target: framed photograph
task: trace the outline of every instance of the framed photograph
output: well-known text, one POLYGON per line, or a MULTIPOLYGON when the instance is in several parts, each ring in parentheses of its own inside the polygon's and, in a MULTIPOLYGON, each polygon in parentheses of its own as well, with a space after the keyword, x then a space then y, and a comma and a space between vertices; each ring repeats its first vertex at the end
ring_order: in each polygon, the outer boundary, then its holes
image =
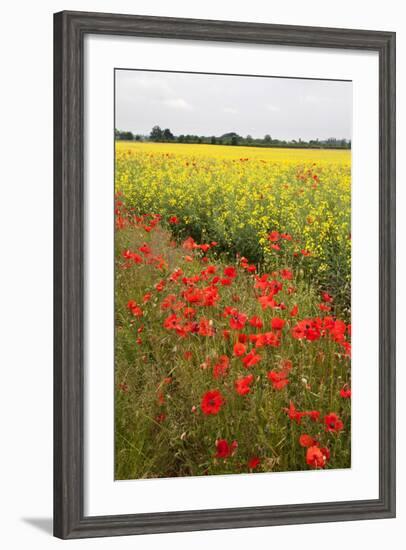
POLYGON ((54 214, 55 332, 54 355, 54 534, 61 539, 395 517, 395 33, 388 32, 61 11, 54 17, 54 214))

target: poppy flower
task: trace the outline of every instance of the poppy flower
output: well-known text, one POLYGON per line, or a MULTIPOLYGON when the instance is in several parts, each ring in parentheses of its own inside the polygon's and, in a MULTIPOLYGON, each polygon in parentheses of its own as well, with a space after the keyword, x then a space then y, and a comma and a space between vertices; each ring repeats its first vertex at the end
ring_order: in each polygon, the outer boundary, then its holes
POLYGON ((314 468, 323 468, 327 461, 320 448, 314 445, 309 447, 308 448, 306 454, 306 461, 308 465, 314 468))
POLYGON ((302 416, 307 416, 314 422, 318 422, 320 418, 320 412, 316 410, 311 410, 313 411, 306 411, 302 413, 302 416))
POLYGON ((244 377, 240 378, 235 381, 235 388, 238 394, 241 395, 245 395, 249 393, 251 389, 250 386, 253 382, 254 378, 252 374, 251 374, 244 377))
POLYGON ((279 240, 280 238, 280 234, 276 231, 271 231, 273 232, 269 233, 268 237, 267 237, 270 242, 275 242, 279 240))
POLYGON ((219 390, 210 390, 205 393, 202 398, 201 402, 201 406, 202 412, 206 415, 217 415, 219 412, 222 406, 225 402, 223 397, 219 390))
POLYGON ((166 284, 164 280, 161 280, 160 282, 154 285, 156 290, 159 292, 160 292, 164 289, 165 285, 166 284))
POLYGON ((135 317, 139 317, 143 316, 143 312, 142 310, 137 304, 134 300, 129 300, 127 304, 127 307, 135 317))
POLYGON ((248 316, 243 313, 236 312, 231 316, 229 322, 231 330, 232 329, 237 330, 241 330, 245 326, 248 316))
POLYGON ((249 323, 252 327, 261 329, 263 326, 263 322, 260 317, 256 316, 254 316, 248 320, 249 323))
POLYGON ((332 308, 324 303, 320 303, 318 306, 319 310, 325 312, 330 312, 332 308))
POLYGON ((344 429, 344 425, 342 421, 337 414, 333 413, 329 413, 331 414, 326 415, 324 419, 325 426, 327 431, 336 433, 344 429))
POLYGON ((293 278, 293 274, 290 270, 286 269, 282 269, 280 272, 281 277, 286 280, 292 280, 293 278))
POLYGON ((148 245, 144 243, 140 248, 139 246, 139 251, 141 251, 144 255, 148 255, 151 254, 151 249, 148 245))
POLYGON ((277 334, 273 332, 269 332, 265 333, 256 335, 257 336, 256 341, 256 347, 270 346, 275 347, 279 347, 280 345, 280 340, 277 334))
POLYGON ((179 223, 179 219, 175 216, 171 216, 169 219, 169 223, 173 225, 177 224, 179 223))
POLYGON ((277 373, 279 372, 273 371, 269 371, 267 374, 267 378, 271 381, 273 388, 277 390, 282 390, 285 386, 289 384, 289 381, 287 377, 287 373, 284 371, 277 373))
POLYGON ((293 317, 295 317, 298 313, 298 306, 297 304, 295 305, 294 306, 290 312, 290 316, 293 317))
POLYGON ((298 411, 294 405, 292 401, 290 401, 289 408, 285 408, 282 410, 287 413, 290 420, 294 421, 298 424, 300 424, 303 416, 303 413, 298 411))
POLYGON ((251 457, 248 462, 248 468, 252 470, 256 468, 260 465, 260 461, 261 462, 259 457, 253 456, 255 457, 251 457))
POLYGON ((315 441, 310 435, 306 434, 302 434, 299 438, 299 442, 300 446, 305 447, 310 447, 315 445, 315 441))
POLYGON ((198 325, 198 334, 202 336, 214 336, 215 332, 212 321, 205 318, 201 318, 198 325))
POLYGON ((222 376, 226 375, 228 370, 230 361, 228 357, 229 356, 223 355, 219 357, 219 361, 213 366, 213 375, 216 379, 222 376))
POLYGON ((246 350, 246 346, 242 343, 241 342, 237 342, 234 346, 233 351, 234 355, 238 357, 239 357, 245 354, 246 350))
POLYGON ((332 296, 330 296, 327 292, 323 292, 322 295, 322 300, 325 302, 332 302, 333 300, 332 296))
POLYGON ((340 391, 340 396, 343 398, 347 399, 351 397, 351 390, 346 384, 340 391))
POLYGON ((223 459, 227 458, 233 454, 238 446, 238 444, 236 440, 235 440, 230 444, 228 444, 227 440, 223 439, 221 439, 216 441, 216 449, 217 451, 215 455, 216 458, 223 458, 223 459))
POLYGON ((242 361, 245 367, 245 368, 249 368, 255 365, 259 362, 261 361, 262 357, 259 355, 257 355, 255 350, 253 350, 245 356, 242 361))
POLYGON ((237 272, 235 268, 231 266, 227 266, 229 267, 225 267, 223 272, 226 277, 232 279, 236 277, 237 276, 237 272))
POLYGON ((263 310, 267 309, 268 307, 273 308, 274 308, 276 304, 274 299, 272 295, 263 295, 258 298, 259 303, 260 303, 263 310))
POLYGON ((271 320, 271 328, 274 330, 282 330, 285 324, 285 320, 276 317, 271 320))

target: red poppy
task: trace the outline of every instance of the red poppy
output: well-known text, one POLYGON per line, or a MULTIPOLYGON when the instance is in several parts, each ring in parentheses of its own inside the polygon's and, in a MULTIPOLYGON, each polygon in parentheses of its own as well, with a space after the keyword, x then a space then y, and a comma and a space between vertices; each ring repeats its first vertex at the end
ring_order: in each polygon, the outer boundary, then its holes
POLYGON ((213 367, 213 375, 216 379, 227 374, 229 366, 230 361, 228 357, 229 356, 224 355, 220 356, 219 360, 213 367))
POLYGON ((174 225, 179 223, 179 219, 175 216, 171 216, 169 219, 169 223, 174 225))
POLYGON ((295 305, 294 306, 290 312, 290 316, 293 317, 297 315, 298 313, 298 306, 297 304, 295 305))
POLYGON ((332 432, 336 433, 342 430, 343 430, 344 426, 343 422, 341 420, 338 415, 334 413, 329 413, 331 414, 326 415, 324 419, 324 422, 326 427, 326 431, 332 432))
POLYGON ((242 343, 241 342, 237 342, 234 346, 233 351, 234 355, 238 357, 239 357, 245 354, 246 350, 246 346, 242 343))
POLYGON ((323 303, 320 303, 318 306, 319 310, 325 312, 329 312, 331 311, 331 307, 323 303))
POLYGON ((230 316, 230 322, 229 320, 230 328, 236 330, 241 330, 245 325, 248 317, 244 313, 240 313, 237 311, 230 316))
POLYGON ((163 280, 162 279, 159 283, 155 284, 155 289, 159 292, 160 292, 164 289, 166 282, 163 280))
POLYGON ((330 296, 327 292, 323 292, 322 295, 322 300, 325 302, 332 302, 333 300, 332 296, 330 296))
POLYGON ((256 350, 252 350, 251 352, 246 355, 243 359, 243 361, 245 368, 249 368, 255 365, 259 362, 260 362, 262 358, 260 355, 256 354, 256 350))
POLYGON ((351 397, 351 390, 347 385, 343 385, 345 386, 340 390, 340 395, 341 397, 346 399, 351 397))
POLYGON ((273 332, 269 332, 265 333, 256 335, 257 336, 256 341, 256 347, 270 346, 275 347, 279 347, 280 345, 280 340, 277 334, 273 332))
POLYGON ((206 415, 217 415, 220 410, 222 406, 225 402, 223 397, 219 390, 210 390, 205 393, 202 398, 201 402, 201 406, 202 412, 206 415))
POLYGON ((260 330, 263 326, 263 322, 261 318, 257 316, 253 316, 253 317, 249 319, 249 324, 255 328, 259 328, 260 330))
POLYGON ((285 320, 276 317, 271 320, 271 328, 274 330, 282 330, 285 324, 285 320))
POLYGON ((227 266, 229 267, 225 267, 223 272, 226 277, 229 278, 233 279, 234 278, 237 276, 237 272, 235 268, 231 266, 227 266))
POLYGON ((280 235, 279 232, 275 231, 272 231, 268 236, 268 240, 271 242, 275 242, 279 240, 280 239, 280 235))
POLYGON ((145 255, 149 255, 151 253, 151 249, 148 245, 144 243, 140 248, 139 246, 139 251, 140 251, 145 255))
POLYGON ((252 470, 256 468, 260 465, 260 461, 261 462, 259 457, 253 456, 255 457, 251 457, 248 462, 248 468, 252 470))
POLYGON ((216 441, 216 449, 217 451, 215 455, 216 458, 223 458, 223 459, 227 458, 233 454, 238 446, 238 444, 236 440, 232 441, 233 442, 229 445, 227 441, 228 440, 222 439, 216 441))
POLYGON ((253 382, 254 378, 252 374, 251 374, 244 377, 240 378, 235 381, 235 388, 238 394, 241 395, 245 395, 249 393, 250 393, 250 386, 253 382))
POLYGON ((142 310, 137 304, 134 300, 129 300, 127 304, 127 307, 131 312, 134 316, 139 317, 143 316, 143 312, 142 310))
POLYGON ((320 412, 316 410, 312 410, 314 411, 307 411, 304 413, 303 413, 304 415, 309 417, 313 422, 318 422, 320 418, 320 412))
POLYGON ((263 295, 258 298, 259 303, 260 303, 263 310, 267 309, 268 307, 273 308, 276 306, 276 303, 273 297, 273 295, 263 295))
POLYGON ((286 280, 292 280, 293 278, 293 274, 290 270, 286 269, 282 269, 280 273, 282 278, 286 280))
POLYGON ((315 445, 315 441, 310 435, 306 434, 302 434, 299 438, 299 442, 300 446, 305 447, 309 447, 315 445))
POLYGON ((198 334, 202 336, 214 336, 215 332, 212 321, 205 318, 201 318, 199 322, 198 329, 198 334))
POLYGON ((314 468, 323 468, 327 461, 325 456, 319 447, 313 445, 313 446, 308 447, 306 454, 306 461, 308 465, 314 468))
POLYGON ((303 413, 298 411, 294 405, 292 401, 290 401, 289 408, 285 408, 283 409, 288 415, 290 420, 294 421, 298 424, 300 424, 303 416, 303 413))
POLYGON ((267 373, 267 377, 271 382, 274 389, 281 390, 287 385, 289 384, 289 380, 288 380, 286 371, 279 372, 279 373, 275 371, 270 371, 267 373))

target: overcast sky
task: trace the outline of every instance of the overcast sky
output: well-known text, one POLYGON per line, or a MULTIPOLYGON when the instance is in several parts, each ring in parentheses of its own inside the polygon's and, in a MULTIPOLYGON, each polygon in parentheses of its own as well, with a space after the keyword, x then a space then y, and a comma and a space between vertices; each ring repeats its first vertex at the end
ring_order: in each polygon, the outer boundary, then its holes
POLYGON ((243 136, 263 137, 266 133, 278 139, 309 139, 333 137, 351 139, 352 117, 352 82, 237 76, 190 74, 123 70, 116 70, 116 128, 148 135, 154 125, 169 129, 175 134, 220 135, 233 131, 243 136))

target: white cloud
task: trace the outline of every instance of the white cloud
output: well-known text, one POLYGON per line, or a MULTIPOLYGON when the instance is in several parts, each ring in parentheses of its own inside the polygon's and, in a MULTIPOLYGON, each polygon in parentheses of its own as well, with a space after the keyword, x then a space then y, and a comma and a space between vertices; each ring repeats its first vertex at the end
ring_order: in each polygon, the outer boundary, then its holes
POLYGON ((272 104, 267 104, 266 107, 267 110, 273 112, 279 112, 280 110, 281 109, 277 106, 272 104))
POLYGON ((190 104, 182 98, 167 98, 169 99, 165 99, 161 102, 166 106, 175 109, 191 111, 193 108, 191 104, 190 104))
POLYGON ((230 114, 237 114, 238 112, 238 110, 234 108, 230 107, 225 107, 223 110, 223 112, 230 114))

